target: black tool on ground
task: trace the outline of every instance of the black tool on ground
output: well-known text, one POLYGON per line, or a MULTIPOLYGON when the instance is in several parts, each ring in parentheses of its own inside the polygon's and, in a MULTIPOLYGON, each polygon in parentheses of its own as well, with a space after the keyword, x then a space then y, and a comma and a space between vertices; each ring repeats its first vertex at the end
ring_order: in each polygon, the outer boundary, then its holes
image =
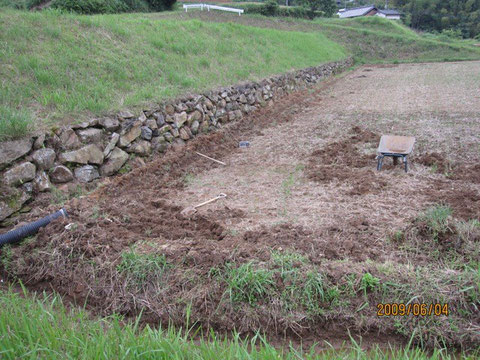
POLYGON ((62 209, 56 212, 34 222, 30 223, 8 232, 0 235, 0 247, 7 244, 15 243, 29 236, 36 234, 40 228, 46 226, 52 221, 62 216, 67 217, 68 216, 66 210, 62 208, 62 209))
POLYGON ((382 135, 379 146, 377 150, 378 153, 377 158, 378 161, 377 166, 377 170, 380 171, 382 167, 384 157, 392 157, 394 165, 396 165, 398 161, 398 158, 402 158, 405 168, 405 172, 408 172, 408 155, 412 152, 415 141, 414 137, 397 136, 389 135, 382 135))

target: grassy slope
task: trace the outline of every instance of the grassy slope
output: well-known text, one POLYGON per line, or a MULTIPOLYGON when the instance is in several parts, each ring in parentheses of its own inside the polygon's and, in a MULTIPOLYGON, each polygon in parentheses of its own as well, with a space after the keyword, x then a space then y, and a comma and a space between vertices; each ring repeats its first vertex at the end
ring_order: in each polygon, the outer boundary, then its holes
POLYGON ((232 23, 232 14, 203 12, 147 14, 131 14, 92 16, 63 15, 56 12, 29 13, 0 8, 0 22, 4 31, 0 32, 0 74, 2 81, 0 92, 0 139, 20 135, 53 122, 79 120, 86 117, 126 108, 134 109, 146 104, 191 91, 199 91, 248 79, 255 79, 297 68, 301 68, 341 58, 346 55, 341 45, 360 63, 480 59, 480 49, 460 41, 443 41, 433 36, 422 36, 398 23, 376 17, 355 19, 318 19, 313 21, 255 16, 234 17, 236 23, 232 23))
MULTIPOLYGON (((378 63, 431 61, 480 60, 480 48, 472 46, 473 42, 469 40, 465 41, 445 38, 445 36, 437 36, 430 34, 419 34, 398 22, 388 20, 377 17, 369 17, 350 19, 333 19, 319 18, 312 21, 288 18, 265 17, 258 15, 241 16, 236 21, 248 25, 294 31, 319 32, 345 47, 349 53, 356 57, 357 62, 378 63)), ((150 14, 152 18, 166 17, 184 20, 194 18, 210 21, 220 22, 231 21, 231 16, 217 12, 214 16, 200 11, 186 13, 150 14)))
POLYGON ((140 14, 103 15, 95 16, 64 15, 51 11, 32 13, 0 9, 0 21, 2 28, 0 35, 0 54, 2 86, 0 90, 0 104, 1 116, 8 121, 17 115, 19 107, 37 119, 70 119, 119 109, 139 107, 150 101, 156 101, 191 91, 198 91, 245 80, 261 78, 269 75, 340 59, 346 56, 342 48, 319 33, 290 32, 250 27, 232 23, 224 24, 208 23, 195 20, 180 22, 169 19, 152 19, 140 14))
MULTIPOLYGON (((456 355, 449 356, 446 352, 437 350, 428 354, 420 350, 394 350, 382 351, 377 347, 365 353, 356 342, 342 350, 332 350, 317 352, 312 348, 308 353, 296 350, 284 351, 276 349, 258 336, 250 341, 241 339, 236 335, 229 341, 211 334, 206 340, 190 340, 196 333, 189 331, 185 332, 171 328, 167 330, 153 330, 147 327, 140 331, 136 324, 130 323, 125 325, 120 317, 92 320, 85 311, 68 311, 63 305, 58 297, 49 297, 21 296, 11 290, 0 290, 0 334, 0 358, 5 359, 29 358, 68 359, 205 359, 304 359, 383 359, 387 358, 398 359, 459 359, 456 355), (252 342, 258 345, 251 346, 252 342)), ((467 358, 474 359, 473 353, 467 358)))

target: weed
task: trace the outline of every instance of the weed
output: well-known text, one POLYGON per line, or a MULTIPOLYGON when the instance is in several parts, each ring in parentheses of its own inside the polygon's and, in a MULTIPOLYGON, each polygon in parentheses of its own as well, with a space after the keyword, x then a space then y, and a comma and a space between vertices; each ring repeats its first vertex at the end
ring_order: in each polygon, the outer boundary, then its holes
POLYGON ((442 205, 437 205, 426 210, 426 211, 420 218, 421 221, 425 222, 427 229, 432 236, 434 240, 438 240, 438 236, 446 233, 450 230, 449 225, 449 218, 451 215, 452 211, 450 207, 442 205))
POLYGON ((311 271, 307 273, 305 282, 302 287, 302 303, 310 313, 322 315, 323 311, 321 304, 326 302, 330 302, 334 300, 338 297, 339 293, 334 290, 327 290, 324 283, 324 279, 321 273, 315 271, 311 271))
POLYGON ((362 276, 360 283, 360 288, 363 292, 365 297, 367 296, 367 292, 369 291, 373 291, 380 283, 380 279, 377 278, 368 272, 362 276))
POLYGON ((135 249, 131 249, 122 253, 120 262, 117 266, 118 271, 127 275, 135 285, 142 285, 149 280, 152 281, 161 279, 165 272, 168 266, 165 256, 152 253, 148 254, 142 254, 135 251, 135 249))
POLYGON ((182 181, 186 186, 192 185, 195 181, 195 175, 190 173, 187 173, 187 174, 183 176, 182 181))
POLYGON ((16 109, 5 106, 0 104, 0 141, 9 140, 21 137, 27 134, 32 128, 33 122, 30 114, 22 110, 20 111, 16 109))
POLYGON ((295 183, 295 175, 294 173, 290 173, 287 178, 282 183, 282 190, 285 196, 285 197, 289 197, 291 194, 291 189, 295 183))
POLYGON ((397 243, 398 243, 402 242, 404 238, 404 234, 403 231, 399 230, 396 230, 391 237, 391 241, 397 243))
POLYGON ((120 174, 125 174, 131 171, 132 169, 129 163, 128 162, 122 166, 118 172, 120 174))
POLYGON ((101 214, 100 215, 100 210, 98 206, 94 206, 92 209, 92 213, 91 213, 90 217, 95 220, 99 218, 101 214))
POLYGON ((307 262, 307 258, 303 255, 298 253, 286 251, 282 252, 283 251, 277 251, 273 250, 271 256, 273 261, 276 266, 280 267, 282 273, 288 272, 292 270, 299 265, 303 265, 307 262))
POLYGON ((237 267, 232 263, 227 264, 225 280, 227 284, 227 289, 226 291, 232 303, 245 302, 251 305, 255 304, 260 300, 268 295, 270 289, 274 284, 272 271, 259 267, 255 262, 248 262, 237 267))
POLYGON ((2 266, 7 273, 10 273, 12 269, 11 270, 11 266, 13 254, 10 244, 5 244, 2 248, 0 252, 0 262, 2 266))
POLYGON ((62 191, 55 186, 53 184, 51 187, 51 192, 52 196, 51 198, 52 203, 57 204, 61 204, 63 205, 69 198, 68 194, 66 192, 62 191))

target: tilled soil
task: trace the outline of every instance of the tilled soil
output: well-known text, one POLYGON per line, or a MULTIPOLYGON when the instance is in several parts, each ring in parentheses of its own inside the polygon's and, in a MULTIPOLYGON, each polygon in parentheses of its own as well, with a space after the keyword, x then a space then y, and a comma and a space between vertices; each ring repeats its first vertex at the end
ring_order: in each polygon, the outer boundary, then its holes
MULTIPOLYGON (((418 285, 409 275, 412 266, 434 266, 438 258, 427 252, 404 250, 411 244, 392 241, 392 234, 418 228, 417 218, 427 207, 440 203, 451 207, 454 218, 465 221, 480 218, 479 157, 473 152, 466 152, 467 161, 446 149, 451 149, 449 134, 457 132, 455 122, 449 132, 440 131, 435 140, 450 143, 432 151, 422 120, 407 122, 419 114, 354 113, 350 115, 340 110, 336 91, 355 79, 368 83, 371 75, 379 81, 398 68, 359 69, 343 78, 328 81, 313 92, 307 91, 286 96, 273 107, 265 107, 239 122, 227 125, 218 132, 198 137, 182 147, 172 147, 166 154, 127 174, 106 181, 91 194, 73 199, 65 205, 71 217, 56 222, 41 230, 35 238, 11 249, 8 267, 3 269, 8 276, 21 279, 26 285, 36 289, 52 289, 99 314, 120 313, 131 317, 143 313, 143 321, 154 325, 171 323, 184 326, 186 309, 191 304, 190 321, 219 331, 236 330, 246 333, 262 330, 271 336, 348 339, 347 332, 409 338, 419 323, 406 322, 404 332, 399 332, 394 322, 376 317, 375 303, 395 296, 371 293, 368 304, 366 290, 351 293, 348 305, 312 315, 308 302, 292 305, 284 297, 260 296, 255 304, 233 303, 228 299, 229 280, 224 277, 230 263, 239 266, 253 262, 256 268, 279 270, 273 254, 297 254, 306 259, 291 265, 302 270, 307 282, 312 271, 321 271, 325 283, 343 289, 352 286, 361 287, 360 276, 372 273, 385 283, 395 280, 413 288, 418 285), (375 151, 381 134, 390 132, 407 133, 409 128, 417 137, 417 146, 411 158, 411 171, 405 174, 401 165, 395 167, 387 162, 381 172, 376 171, 375 151), (164 274, 148 272, 136 283, 118 269, 125 254, 132 251, 139 254, 164 256, 168 265, 164 274), (227 198, 201 208, 191 217, 183 217, 180 210, 220 194, 227 193, 227 198), (226 162, 226 167, 196 155, 197 151, 226 162), (238 149, 240 140, 250 140, 250 148, 238 149), (392 266, 394 270, 383 272, 378 269, 392 266), (358 74, 374 74, 359 78, 358 74)), ((464 319, 458 315, 459 336, 445 330, 442 336, 453 346, 470 346, 479 340, 475 330, 480 318, 473 316, 464 319)), ((274 282, 266 287, 285 293, 293 283, 275 271, 274 282)), ((28 217, 34 218, 54 210, 58 206, 45 204, 45 198, 28 217)), ((440 254, 456 246, 453 232, 440 246, 440 254)), ((470 129, 462 128, 459 132, 478 132, 478 123, 465 121, 461 125, 472 124, 470 129)), ((421 339, 436 345, 439 336, 430 334, 421 339)), ((328 308, 328 298, 316 294, 319 303, 328 308)), ((470 247, 463 247, 458 256, 464 256, 470 247)), ((447 329, 448 324, 440 321, 439 329, 447 329)))

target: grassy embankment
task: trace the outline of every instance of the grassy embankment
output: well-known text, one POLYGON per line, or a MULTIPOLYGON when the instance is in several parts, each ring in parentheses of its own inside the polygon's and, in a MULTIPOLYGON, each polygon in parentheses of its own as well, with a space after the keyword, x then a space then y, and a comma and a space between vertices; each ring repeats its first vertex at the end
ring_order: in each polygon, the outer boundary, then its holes
MULTIPOLYGON (((229 340, 213 334, 202 338, 192 329, 186 331, 179 329, 154 330, 148 327, 140 329, 137 323, 124 324, 121 318, 115 316, 97 320, 91 319, 85 311, 77 310, 67 310, 58 297, 46 296, 21 296, 12 290, 1 290, 0 305, 2 309, 0 313, 0 358, 6 359, 30 358, 61 359, 244 359, 386 359, 457 359, 457 355, 451 357, 442 350, 427 353, 419 349, 409 350, 373 348, 367 352, 355 341, 341 350, 329 350, 317 351, 313 348, 307 351, 292 348, 282 350, 276 349, 258 335, 250 339, 242 339, 236 334, 229 340)), ((474 359, 476 355, 472 354, 465 358, 474 359)))
POLYGON ((18 137, 36 129, 60 122, 77 121, 123 108, 138 109, 147 103, 173 97, 191 91, 198 91, 314 65, 353 55, 358 63, 421 61, 443 61, 480 59, 480 49, 467 42, 419 34, 398 23, 378 18, 305 20, 256 16, 234 17, 236 24, 232 23, 232 14, 215 12, 214 16, 206 12, 108 15, 84 16, 62 14, 52 11, 33 13, 1 8, 0 19, 4 31, 0 32, 0 51, 2 86, 0 90, 0 138, 18 137))
POLYGON ((279 31, 275 29, 264 29, 235 24, 216 24, 195 20, 180 22, 169 19, 152 19, 143 14, 130 14, 85 16, 62 14, 52 11, 31 13, 0 8, 0 56, 2 85, 0 89, 0 138, 23 135, 34 127, 38 128, 57 121, 78 120, 85 117, 126 108, 134 109, 146 104, 191 91, 199 91, 250 79, 257 79, 294 69, 298 69, 344 58, 346 54, 341 47, 321 34, 279 31))
MULTIPOLYGON (((437 35, 426 33, 418 33, 398 22, 375 17, 368 17, 349 19, 327 18, 317 18, 313 21, 282 17, 268 17, 257 15, 240 16, 236 21, 240 23, 258 27, 271 28, 294 31, 319 32, 343 46, 349 54, 353 55, 358 63, 426 62, 439 61, 480 60, 480 48, 473 45, 475 41, 449 38, 444 35, 437 35)), ((200 11, 186 13, 149 14, 153 18, 169 18, 186 19, 197 18, 206 21, 224 22, 232 20, 227 14, 217 13, 213 16, 200 11)))

